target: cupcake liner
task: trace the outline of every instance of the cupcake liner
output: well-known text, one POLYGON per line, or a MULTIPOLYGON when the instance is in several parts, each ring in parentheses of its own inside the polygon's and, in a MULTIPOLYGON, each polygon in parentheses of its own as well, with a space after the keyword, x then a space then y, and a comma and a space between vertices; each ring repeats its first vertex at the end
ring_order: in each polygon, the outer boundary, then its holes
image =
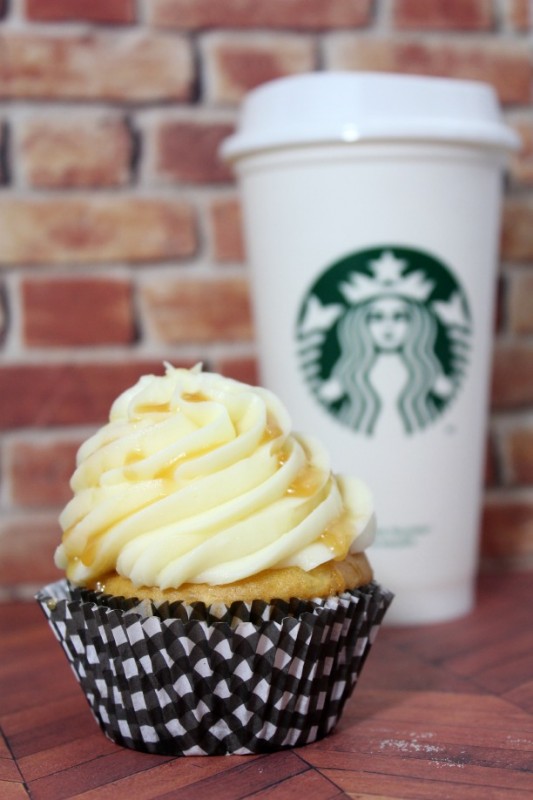
POLYGON ((36 597, 64 650, 99 725, 110 739, 126 747, 168 755, 209 755, 261 753, 309 743, 327 735, 336 724, 358 677, 393 595, 375 583, 328 599, 263 602, 205 605, 201 603, 156 606, 149 602, 107 597, 70 586, 64 579, 43 588, 36 597))

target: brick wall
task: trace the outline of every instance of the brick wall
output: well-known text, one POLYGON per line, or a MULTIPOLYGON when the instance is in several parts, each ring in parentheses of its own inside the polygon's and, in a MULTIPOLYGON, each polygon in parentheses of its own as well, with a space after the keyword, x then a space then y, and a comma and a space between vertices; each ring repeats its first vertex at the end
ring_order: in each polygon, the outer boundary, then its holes
POLYGON ((57 576, 50 559, 59 535, 56 513, 68 496, 68 481, 77 445, 106 416, 110 401, 142 372, 159 369, 163 359, 188 365, 202 359, 209 367, 252 382, 257 374, 238 196, 229 171, 216 159, 217 146, 234 126, 237 105, 247 90, 270 78, 317 69, 372 69, 483 79, 495 86, 508 120, 523 136, 523 150, 512 161, 505 206, 483 536, 483 563, 487 568, 533 566, 533 193, 532 20, 529 0, 128 0, 0 0, 0 455, 1 461, 0 574, 3 596, 29 595, 32 587, 57 576))

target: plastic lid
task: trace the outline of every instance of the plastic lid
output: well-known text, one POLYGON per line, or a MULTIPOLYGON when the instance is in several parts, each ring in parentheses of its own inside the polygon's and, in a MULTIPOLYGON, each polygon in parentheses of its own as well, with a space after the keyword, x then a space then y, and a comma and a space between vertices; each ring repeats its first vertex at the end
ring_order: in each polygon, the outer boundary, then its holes
POLYGON ((503 121, 495 92, 489 85, 480 82, 380 73, 316 72, 276 80, 262 85, 248 94, 243 103, 237 132, 222 143, 221 156, 227 160, 234 160, 262 150, 307 144, 385 140, 455 142, 510 150, 518 148, 519 138, 503 121))

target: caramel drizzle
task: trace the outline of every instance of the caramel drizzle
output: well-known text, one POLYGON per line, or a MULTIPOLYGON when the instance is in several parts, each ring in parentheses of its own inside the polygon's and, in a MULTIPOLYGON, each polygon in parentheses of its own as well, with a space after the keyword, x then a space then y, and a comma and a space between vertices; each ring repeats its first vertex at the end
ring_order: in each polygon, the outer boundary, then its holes
POLYGON ((209 402, 210 398, 202 392, 198 391, 193 393, 182 393, 181 398, 187 402, 193 403, 204 402, 209 402))
POLYGON ((313 465, 308 465, 301 470, 286 490, 287 495, 299 497, 310 497, 316 493, 321 487, 324 481, 323 471, 313 465))
POLYGON ((135 418, 140 419, 143 415, 150 414, 167 414, 171 412, 170 402, 157 404, 155 403, 152 404, 148 403, 137 406, 135 410, 135 418))
POLYGON ((348 516, 345 512, 342 516, 331 522, 319 537, 317 541, 327 547, 332 553, 334 560, 343 560, 348 553, 353 537, 353 524, 348 516))
MULTIPOLYGON (((135 409, 135 418, 140 419, 143 415, 158 414, 171 414, 175 409, 171 406, 171 402, 169 401, 162 403, 147 403, 139 405, 135 409)), ((196 403, 209 401, 211 399, 202 392, 195 392, 193 393, 183 393, 181 396, 184 401, 191 403, 196 403)))
POLYGON ((137 463, 145 458, 145 455, 140 449, 131 451, 127 454, 124 462, 125 466, 128 466, 137 463))

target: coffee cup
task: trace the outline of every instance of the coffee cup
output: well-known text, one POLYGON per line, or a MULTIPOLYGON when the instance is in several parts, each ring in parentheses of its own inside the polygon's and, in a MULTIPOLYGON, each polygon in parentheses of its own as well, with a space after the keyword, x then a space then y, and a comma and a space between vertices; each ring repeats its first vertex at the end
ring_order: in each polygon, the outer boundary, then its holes
POLYGON ((454 619, 473 609, 478 560, 479 530, 503 174, 507 153, 517 146, 515 134, 503 123, 495 92, 484 83, 400 75, 325 72, 280 79, 253 90, 244 100, 236 133, 223 143, 222 157, 234 164, 242 203, 262 382, 285 400, 297 429, 317 434, 329 448, 334 471, 363 477, 374 493, 379 528, 370 555, 378 579, 396 593, 387 623, 418 624, 454 619))

